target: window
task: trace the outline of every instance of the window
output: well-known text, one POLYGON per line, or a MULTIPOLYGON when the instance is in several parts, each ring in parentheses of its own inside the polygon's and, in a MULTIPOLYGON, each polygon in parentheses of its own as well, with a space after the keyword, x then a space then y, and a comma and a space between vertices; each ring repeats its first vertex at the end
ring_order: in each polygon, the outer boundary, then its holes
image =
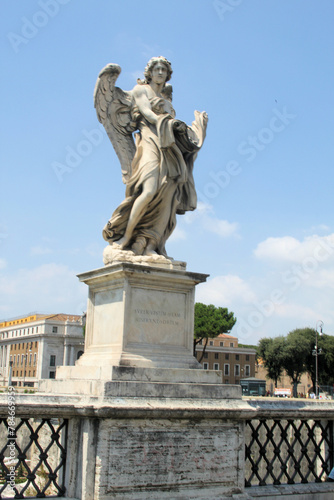
POLYGON ((214 363, 214 370, 219 370, 219 363, 214 363))
POLYGON ((234 368, 234 375, 236 376, 240 376, 240 365, 238 364, 236 364, 234 368))
POLYGON ((245 376, 248 377, 250 376, 250 365, 245 365, 245 376))
POLYGON ((36 361, 37 355, 38 354, 34 353, 34 365, 36 365, 36 361))
POLYGON ((49 379, 55 379, 55 371, 50 371, 49 374, 49 379))
POLYGON ((35 341, 35 348, 37 348, 38 343, 39 342, 35 341))
POLYGON ((22 369, 20 372, 20 376, 22 377, 22 369))
POLYGON ((29 366, 31 366, 32 362, 32 355, 30 352, 29 361, 29 366))
POLYGON ((36 333, 38 333, 38 325, 36 328, 36 333))
POLYGON ((234 343, 232 342, 230 342, 230 347, 234 347, 234 343))
POLYGON ((32 326, 32 330, 31 333, 34 333, 34 328, 32 326))
POLYGON ((246 355, 246 361, 249 361, 250 360, 250 356, 248 355, 246 355))
POLYGON ((227 384, 229 384, 229 380, 227 379, 225 379, 224 383, 227 384))
POLYGON ((213 341, 209 341, 209 345, 212 346, 214 345, 214 342, 213 341))
POLYGON ((203 363, 203 368, 204 370, 208 370, 209 366, 208 363, 204 362, 206 363, 203 363))
POLYGON ((227 352, 225 355, 225 359, 228 360, 229 359, 229 355, 227 352))
POLYGON ((224 375, 229 376, 230 372, 230 365, 228 364, 224 364, 224 375))
POLYGON ((206 353, 208 352, 204 353, 204 359, 207 359, 208 357, 208 353, 206 353))
POLYGON ((58 327, 57 326, 53 326, 52 329, 52 333, 57 333, 58 331, 58 327))
POLYGON ((16 360, 16 355, 14 355, 13 358, 13 363, 15 366, 16 360))
POLYGON ((220 346, 223 347, 224 346, 224 342, 222 341, 220 341, 220 346))
POLYGON ((239 360, 239 354, 236 354, 236 360, 239 360))
POLYGON ((52 367, 56 366, 56 356, 54 355, 50 355, 50 366, 54 366, 52 367))
POLYGON ((215 359, 219 359, 219 353, 215 353, 214 357, 215 359))
POLYGON ((24 355, 25 354, 21 354, 21 365, 23 365, 24 355))

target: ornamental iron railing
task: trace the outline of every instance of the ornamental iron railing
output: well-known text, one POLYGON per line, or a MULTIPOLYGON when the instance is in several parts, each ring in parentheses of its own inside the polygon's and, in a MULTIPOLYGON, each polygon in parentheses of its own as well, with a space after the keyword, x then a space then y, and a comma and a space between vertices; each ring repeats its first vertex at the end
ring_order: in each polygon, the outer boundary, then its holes
POLYGON ((245 428, 245 487, 318 482, 324 481, 333 466, 333 421, 313 420, 269 419, 259 419, 257 420, 247 420, 245 428))
POLYGON ((0 443, 2 443, 0 451, 0 499, 17 499, 61 497, 65 495, 65 473, 68 420, 60 418, 51 419, 43 418, 39 419, 17 418, 15 427, 8 423, 8 419, 0 418, 0 443))

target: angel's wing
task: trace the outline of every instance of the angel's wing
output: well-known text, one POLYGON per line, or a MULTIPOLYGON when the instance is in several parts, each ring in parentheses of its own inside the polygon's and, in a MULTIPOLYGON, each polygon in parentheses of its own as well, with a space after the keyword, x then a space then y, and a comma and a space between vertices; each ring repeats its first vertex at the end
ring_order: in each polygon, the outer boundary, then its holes
POLYGON ((137 128, 136 123, 131 120, 132 98, 131 92, 126 92, 114 85, 121 71, 120 65, 114 64, 109 64, 100 71, 94 90, 94 106, 96 109, 98 119, 103 125, 107 133, 121 164, 123 182, 126 183, 131 175, 131 165, 135 152, 135 146, 132 134, 137 128))

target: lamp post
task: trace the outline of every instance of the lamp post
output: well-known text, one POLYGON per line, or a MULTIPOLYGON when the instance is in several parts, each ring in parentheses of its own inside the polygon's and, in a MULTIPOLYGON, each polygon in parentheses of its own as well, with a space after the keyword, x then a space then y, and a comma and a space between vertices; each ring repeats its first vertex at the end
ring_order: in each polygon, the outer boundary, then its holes
POLYGON ((316 387, 315 386, 316 395, 316 399, 319 399, 319 394, 318 375, 318 357, 320 353, 321 355, 322 349, 318 349, 318 329, 320 330, 320 334, 321 336, 323 332, 322 327, 323 329, 323 322, 322 320, 318 320, 316 324, 316 339, 315 348, 312 352, 312 353, 315 357, 315 373, 316 379, 315 383, 316 387))

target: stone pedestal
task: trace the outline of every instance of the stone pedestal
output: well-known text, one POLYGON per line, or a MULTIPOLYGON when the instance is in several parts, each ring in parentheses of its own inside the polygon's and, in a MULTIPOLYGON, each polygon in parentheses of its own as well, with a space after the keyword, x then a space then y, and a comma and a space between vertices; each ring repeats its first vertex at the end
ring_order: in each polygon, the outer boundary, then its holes
POLYGON ((85 347, 85 353, 76 364, 80 366, 116 366, 186 368, 200 368, 199 364, 193 356, 194 300, 195 285, 206 280, 207 275, 186 272, 127 263, 119 263, 79 275, 79 279, 89 286, 85 347))
POLYGON ((230 385, 222 385, 222 371, 205 371, 193 355, 194 307, 195 286, 206 280, 207 275, 187 272, 180 262, 168 267, 147 265, 125 262, 119 262, 109 266, 78 275, 79 279, 88 285, 89 289, 85 343, 85 352, 74 366, 57 366, 56 380, 43 380, 40 384, 41 391, 65 394, 76 394, 97 396, 106 399, 117 397, 156 398, 232 399, 241 397, 240 386, 230 385))

